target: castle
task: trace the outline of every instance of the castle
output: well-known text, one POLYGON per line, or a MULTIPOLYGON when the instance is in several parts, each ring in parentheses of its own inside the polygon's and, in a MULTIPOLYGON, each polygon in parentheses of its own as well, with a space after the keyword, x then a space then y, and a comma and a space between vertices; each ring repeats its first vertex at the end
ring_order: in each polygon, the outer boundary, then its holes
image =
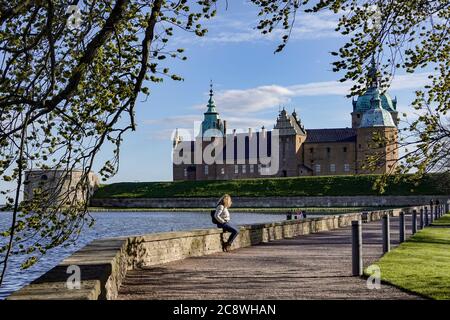
POLYGON ((88 198, 92 196, 95 190, 99 187, 100 183, 98 176, 92 172, 87 173, 87 182, 82 183, 83 171, 75 169, 71 171, 53 168, 54 169, 41 169, 27 170, 25 174, 23 198, 26 202, 32 200, 36 191, 45 191, 50 197, 50 203, 55 204, 63 202, 69 202, 74 200, 77 202, 84 202, 88 198), (79 183, 83 184, 87 192, 83 192, 83 188, 75 188, 79 183), (70 190, 74 193, 69 193, 70 190), (76 189, 77 191, 73 192, 76 189))
POLYGON ((279 113, 273 131, 267 130, 263 127, 261 131, 253 132, 251 128, 246 133, 227 132, 227 123, 221 119, 214 103, 212 85, 206 112, 198 135, 190 141, 183 141, 177 130, 173 142, 173 180, 219 180, 268 177, 279 177, 364 174, 373 173, 383 174, 395 168, 398 158, 398 114, 396 110, 397 100, 380 91, 378 73, 374 59, 367 75, 367 90, 353 102, 353 109, 351 113, 352 124, 351 128, 316 129, 305 129, 294 109, 291 115, 283 108, 279 113), (369 157, 375 168, 367 168, 369 157))

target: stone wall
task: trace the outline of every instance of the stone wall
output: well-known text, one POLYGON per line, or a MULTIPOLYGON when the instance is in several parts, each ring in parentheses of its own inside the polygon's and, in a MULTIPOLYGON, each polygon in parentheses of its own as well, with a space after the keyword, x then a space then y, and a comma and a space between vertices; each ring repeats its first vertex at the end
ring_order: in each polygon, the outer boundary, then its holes
MULTIPOLYGON (((117 297, 120 285, 128 270, 151 266, 192 257, 222 252, 222 242, 227 240, 228 233, 223 233, 220 228, 188 231, 184 232, 174 232, 158 233, 133 237, 95 240, 63 261, 57 266, 29 285, 14 293, 7 299, 12 300, 51 299, 113 299, 117 297), (73 265, 80 267, 81 288, 69 290, 66 285, 69 275, 67 271, 68 267, 73 265)), ((246 247, 266 242, 350 226, 353 220, 373 221, 379 219, 384 214, 398 215, 400 211, 405 209, 395 209, 390 210, 348 214, 298 220, 289 220, 272 223, 247 225, 240 228, 240 233, 233 245, 232 249, 246 247)))
MULTIPOLYGON (((441 203, 446 203, 450 196, 425 196, 341 196, 337 197, 328 196, 306 197, 233 197, 233 207, 238 208, 262 208, 305 207, 370 207, 387 206, 392 207, 416 205, 427 204, 432 199, 439 199, 441 203)), ((96 207, 125 208, 200 208, 215 207, 216 203, 218 199, 214 198, 113 198, 109 199, 91 199, 91 206, 96 207)))

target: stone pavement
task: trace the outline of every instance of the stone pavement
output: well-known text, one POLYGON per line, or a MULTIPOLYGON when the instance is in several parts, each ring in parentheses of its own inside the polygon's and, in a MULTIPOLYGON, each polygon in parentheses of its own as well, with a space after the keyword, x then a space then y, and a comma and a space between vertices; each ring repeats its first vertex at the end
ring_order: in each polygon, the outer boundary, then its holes
MULTIPOLYGON (((214 254, 182 260, 138 270, 129 271, 119 290, 119 299, 212 299, 216 300, 227 299, 419 299, 419 297, 402 291, 389 285, 382 284, 379 290, 367 288, 365 279, 351 276, 351 226, 331 231, 306 235, 290 239, 280 240, 240 249, 227 253, 214 254)), ((363 223, 363 255, 365 268, 382 255, 381 233, 381 221, 363 223)), ((398 245, 398 218, 391 218, 391 247, 398 245)), ((407 215, 407 237, 411 234, 411 217, 407 215)))

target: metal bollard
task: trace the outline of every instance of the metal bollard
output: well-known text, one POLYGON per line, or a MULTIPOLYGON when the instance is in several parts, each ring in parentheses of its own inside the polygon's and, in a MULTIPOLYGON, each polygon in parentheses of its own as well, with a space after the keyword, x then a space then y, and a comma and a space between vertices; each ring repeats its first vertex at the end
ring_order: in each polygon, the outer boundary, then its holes
POLYGON ((362 249, 362 224, 360 220, 352 221, 352 276, 361 276, 363 273, 362 249))
POLYGON ((435 220, 438 219, 438 205, 435 205, 434 212, 434 218, 435 220))
POLYGON ((429 219, 428 212, 428 208, 426 205, 424 209, 425 211, 425 226, 429 226, 429 219))
POLYGON ((432 224, 434 220, 434 215, 433 208, 434 210, 433 206, 430 205, 430 224, 432 224))
POLYGON ((421 230, 422 229, 424 228, 424 211, 423 206, 420 210, 420 222, 419 226, 421 230))
POLYGON ((417 232, 417 212, 414 208, 412 215, 412 234, 418 233, 417 232))
POLYGON ((399 242, 401 243, 405 241, 405 214, 404 212, 400 212, 399 221, 399 242))
POLYGON ((383 248, 383 253, 386 253, 390 251, 390 219, 389 214, 387 214, 383 216, 382 221, 382 230, 383 248))

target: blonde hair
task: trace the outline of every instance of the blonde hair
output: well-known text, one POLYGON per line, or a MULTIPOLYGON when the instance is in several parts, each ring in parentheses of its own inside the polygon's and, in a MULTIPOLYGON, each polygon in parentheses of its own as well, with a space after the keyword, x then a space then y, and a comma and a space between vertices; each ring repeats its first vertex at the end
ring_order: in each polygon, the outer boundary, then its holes
POLYGON ((231 207, 232 203, 231 196, 228 194, 224 194, 220 199, 218 203, 219 204, 220 204, 227 208, 231 207))

